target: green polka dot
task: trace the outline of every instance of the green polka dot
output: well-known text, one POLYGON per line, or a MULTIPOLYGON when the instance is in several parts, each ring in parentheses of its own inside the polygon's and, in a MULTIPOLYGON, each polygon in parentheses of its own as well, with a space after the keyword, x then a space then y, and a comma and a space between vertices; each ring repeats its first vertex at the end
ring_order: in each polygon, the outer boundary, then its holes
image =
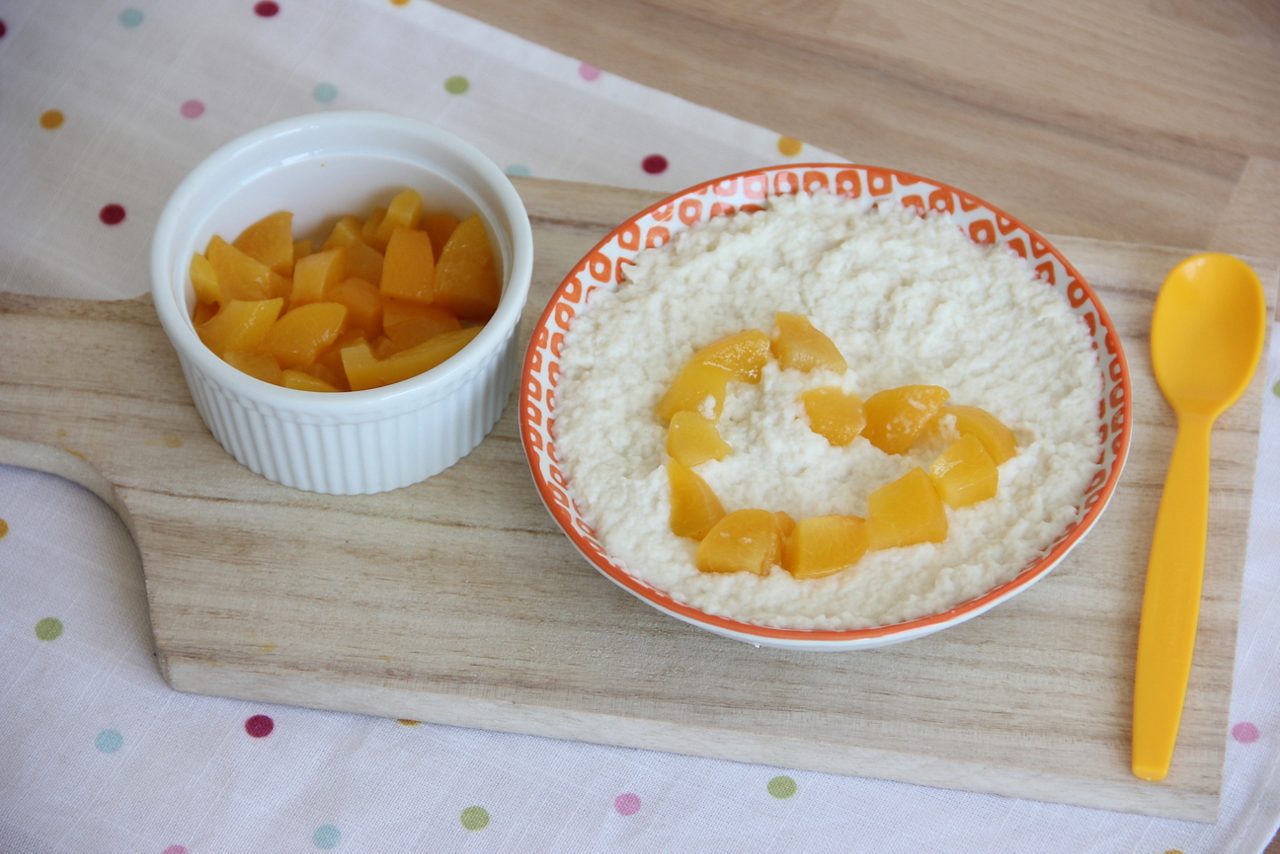
POLYGON ((789 776, 781 775, 773 778, 768 782, 767 787, 769 794, 778 799, 786 799, 791 797, 797 792, 797 785, 794 779, 789 776))
POLYGON ((123 736, 118 730, 112 729, 105 729, 99 733, 95 739, 95 746, 100 752, 107 753, 113 753, 118 751, 121 747, 123 743, 123 736))
POLYGON ((333 84, 326 82, 321 82, 314 87, 313 94, 315 100, 322 103, 328 103, 333 101, 337 96, 338 92, 337 88, 333 84))
POLYGON ((460 95, 466 93, 469 89, 470 85, 469 81, 465 76, 459 75, 454 75, 445 80, 444 87, 447 92, 454 95, 460 95))
POLYGON ((463 810, 460 817, 461 824, 467 831, 478 831, 484 829, 489 824, 490 818, 489 814, 486 809, 480 806, 470 806, 463 810))
POLYGON ((1280 397, 1280 381, 1277 381, 1272 388, 1272 392, 1278 397, 1280 397))
POLYGON ((52 617, 46 617, 39 620, 35 626, 35 634, 38 639, 44 641, 51 641, 57 639, 63 633, 63 624, 58 618, 52 617))
POLYGON ((119 23, 126 28, 137 28, 142 22, 144 17, 142 12, 135 8, 127 8, 120 13, 118 17, 119 23))
POLYGON ((531 175, 531 171, 528 166, 521 164, 512 164, 506 167, 505 172, 508 176, 527 177, 531 175))
POLYGON ((325 850, 329 850, 335 848, 339 843, 341 839, 341 833, 338 828, 332 825, 323 825, 315 829, 312 837, 313 843, 316 847, 325 850))

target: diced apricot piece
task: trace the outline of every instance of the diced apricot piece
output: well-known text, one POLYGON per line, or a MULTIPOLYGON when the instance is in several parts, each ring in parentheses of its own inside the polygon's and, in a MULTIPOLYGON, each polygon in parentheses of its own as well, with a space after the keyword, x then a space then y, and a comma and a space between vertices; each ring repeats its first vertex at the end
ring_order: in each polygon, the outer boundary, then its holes
POLYGON ((284 303, 282 298, 252 301, 230 300, 210 319, 196 327, 197 334, 211 350, 220 356, 231 351, 252 351, 263 341, 279 315, 284 303))
POLYGON ((460 317, 477 320, 487 320, 496 310, 500 300, 501 288, 493 255, 484 225, 479 215, 472 215, 460 223, 449 238, 441 252, 435 280, 435 302, 448 308, 460 317))
POLYGON ((944 505, 929 476, 921 468, 915 468, 900 478, 877 489, 868 496, 868 527, 871 549, 883 549, 927 542, 940 543, 946 538, 948 524, 944 505))
POLYGON ((676 413, 683 410, 701 412, 707 398, 713 399, 713 415, 718 418, 722 409, 727 386, 731 374, 723 368, 691 361, 682 368, 667 391, 657 404, 655 410, 657 417, 664 423, 669 422, 676 413))
POLYGON ((384 308, 383 321, 384 329, 412 319, 434 316, 436 312, 448 310, 434 305, 414 302, 387 297, 384 293, 383 308, 384 308))
POLYGON ((379 241, 377 237, 379 227, 386 213, 386 208, 376 208, 365 220, 361 229, 361 236, 364 242, 381 252, 385 251, 387 241, 379 241))
POLYGON ((802 392, 800 398, 812 430, 825 437, 832 446, 842 447, 851 444, 865 426, 865 420, 862 402, 857 395, 849 394, 836 387, 821 387, 802 392))
POLYGON ((293 256, 295 264, 300 259, 313 253, 313 245, 311 239, 302 239, 293 242, 293 256))
POLYGON ((341 352, 335 346, 308 369, 308 373, 338 391, 345 391, 350 390, 341 363, 341 352), (337 360, 338 366, 336 370, 330 366, 325 358, 329 353, 333 353, 337 360))
POLYGON ((367 342, 343 348, 341 354, 345 372, 351 388, 357 390, 389 385, 422 373, 442 363, 462 349, 481 331, 483 327, 473 327, 443 333, 419 345, 391 355, 386 359, 378 360, 367 342))
POLYGON ((998 474, 997 465, 980 441, 974 435, 965 435, 946 449, 931 465, 929 473, 940 496, 945 503, 954 508, 965 507, 996 496, 998 484, 998 474))
POLYGON ((209 303, 198 301, 193 314, 193 325, 199 326, 207 321, 215 315, 219 307, 209 303))
POLYGON ((847 370, 847 362, 831 339, 813 326, 808 319, 800 315, 780 312, 774 317, 778 332, 771 342, 771 350, 782 368, 807 372, 817 369, 824 369, 842 373, 847 370))
POLYGON ((439 258, 448 239, 459 224, 459 218, 450 213, 428 213, 423 216, 421 226, 430 236, 435 257, 439 258))
POLYGON ((340 303, 347 308, 347 328, 358 328, 370 338, 380 334, 382 327, 382 298, 379 289, 369 282, 356 278, 349 278, 327 289, 324 297, 326 301, 340 303))
POLYGON ((342 330, 347 314, 346 306, 335 302, 315 302, 291 309, 272 326, 263 343, 264 349, 272 355, 283 368, 295 368, 311 366, 321 352, 335 342, 342 330))
POLYGON ((433 303, 437 273, 429 236, 425 232, 399 228, 391 234, 384 259, 380 286, 383 296, 423 303, 433 303))
POLYGON ((670 528, 677 536, 701 540, 726 515, 723 506, 710 487, 700 476, 676 460, 669 460, 666 467, 670 486, 671 507, 670 528))
POLYGON ((775 515, 777 518, 779 529, 784 539, 790 536, 795 529, 797 524, 793 517, 784 511, 776 511, 775 515))
POLYGON ((347 276, 361 279, 376 286, 380 285, 384 260, 383 255, 375 249, 360 240, 346 247, 347 255, 347 276))
POLYGON ((215 305, 221 304, 224 300, 217 276, 212 265, 206 257, 197 253, 192 256, 189 268, 189 274, 197 301, 215 305))
POLYGON ((768 335, 761 330, 751 329, 725 337, 702 348, 695 353, 691 360, 722 368, 730 372, 733 379, 754 384, 760 381, 762 368, 769 358, 771 342, 768 335))
POLYGON ((262 381, 278 385, 282 383, 282 372, 277 362, 272 356, 259 352, 229 351, 222 354, 223 360, 239 370, 262 381))
POLYGON ((290 369, 282 371, 282 378, 281 382, 285 387, 298 390, 320 392, 337 392, 338 388, 315 375, 316 374, 290 369))
POLYGON ((326 250, 340 247, 348 247, 355 243, 364 243, 361 236, 362 224, 359 219, 352 215, 346 215, 339 219, 320 248, 326 250))
POLYGON ((681 410, 672 417, 666 439, 666 449, 668 454, 685 466, 693 467, 709 460, 719 460, 731 453, 732 449, 721 437, 715 423, 699 413, 689 410, 681 410))
POLYGON ((702 572, 715 573, 750 572, 757 575, 766 575, 781 560, 782 536, 775 513, 761 509, 746 509, 727 514, 715 524, 701 541, 695 554, 695 566, 702 572))
POLYGON ((954 416, 956 430, 962 436, 972 435, 978 440, 998 466, 1017 454, 1017 443, 1013 432, 989 412, 974 406, 952 405, 943 409, 942 414, 954 416))
POLYGON ((431 309, 430 313, 386 327, 385 333, 391 344, 394 353, 420 344, 440 334, 462 328, 460 322, 451 312, 439 306, 429 305, 422 308, 431 309))
POLYGON ((267 266, 278 275, 289 277, 294 263, 292 228, 292 213, 288 211, 280 211, 271 214, 248 226, 233 242, 234 247, 267 266))
POLYGON ((277 274, 266 265, 251 257, 215 235, 210 241, 206 254, 225 298, 244 301, 264 300, 287 295, 290 280, 277 274))
POLYGON ((347 248, 339 246, 312 254, 300 260, 296 265, 290 301, 291 308, 310 303, 316 303, 325 300, 327 291, 347 278, 347 248))
POLYGON ((868 549, 868 530, 866 522, 860 517, 849 515, 829 515, 804 519, 797 523, 785 542, 782 559, 782 567, 799 579, 819 578, 837 573, 857 563, 868 549))
POLYGON ((375 241, 386 246, 393 232, 398 228, 418 229, 423 216, 422 198, 415 190, 407 188, 400 191, 390 202, 382 219, 377 227, 375 241))
POLYGON ((866 420, 863 435, 875 446, 888 454, 901 454, 911 448, 946 403, 949 393, 943 387, 927 385, 908 385, 877 392, 866 400, 863 407, 866 420))

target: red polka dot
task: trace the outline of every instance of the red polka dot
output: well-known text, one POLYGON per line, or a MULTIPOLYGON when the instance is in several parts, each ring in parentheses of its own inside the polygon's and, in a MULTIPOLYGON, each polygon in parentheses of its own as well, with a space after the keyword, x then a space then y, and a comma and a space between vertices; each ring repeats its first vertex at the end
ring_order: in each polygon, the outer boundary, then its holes
POLYGON ((254 738, 261 738, 267 736, 273 731, 274 723, 272 719, 268 716, 259 714, 249 717, 245 722, 244 727, 247 734, 254 738))
POLYGON ((640 810, 641 802, 639 796, 633 793, 628 792, 620 794, 615 798, 614 805, 616 810, 620 815, 629 816, 634 814, 640 810))
POLYGON ((4 21, 0 19, 0 38, 3 38, 7 31, 7 28, 4 21))
POLYGON ((123 221, 126 217, 126 211, 120 204, 112 203, 102 207, 99 212, 99 218, 102 223, 111 226, 116 225, 123 221))
POLYGON ((258 16, 266 18, 274 17, 280 11, 278 3, 268 0, 261 0, 261 2, 255 3, 254 10, 258 16))
POLYGON ((1260 737, 1260 733, 1256 725, 1250 722, 1240 722, 1231 727, 1231 735, 1237 742, 1244 743, 1252 743, 1257 741, 1260 737))
POLYGON ((180 113, 183 117, 190 118, 196 118, 202 115, 205 110, 204 104, 199 99, 191 99, 182 103, 180 107, 180 113))
POLYGON ((642 160, 642 167, 646 173, 653 174, 658 174, 664 172, 668 166, 668 162, 664 155, 658 154, 651 154, 642 160))

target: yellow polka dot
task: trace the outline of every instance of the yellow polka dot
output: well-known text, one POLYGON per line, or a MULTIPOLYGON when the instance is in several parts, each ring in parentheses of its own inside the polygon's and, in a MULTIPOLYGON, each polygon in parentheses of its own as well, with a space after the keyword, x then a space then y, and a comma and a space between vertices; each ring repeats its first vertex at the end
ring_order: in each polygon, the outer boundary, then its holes
POLYGON ((418 726, 421 722, 416 720, 408 719, 397 719, 398 723, 405 726, 410 727, 418 726))
POLYGON ((803 148, 803 143, 799 140, 795 138, 787 136, 781 136, 777 143, 777 147, 780 153, 786 156, 794 156, 800 153, 803 148))
POLYGON ((399 6, 403 6, 408 4, 409 0, 389 0, 394 5, 399 6))
POLYGON ((0 539, 3 539, 7 534, 9 530, 8 523, 2 518, 0 518, 0 539))
POLYGON ((42 128, 49 130, 53 130, 58 128, 64 123, 64 115, 60 110, 54 109, 50 109, 41 114, 39 121, 42 128))

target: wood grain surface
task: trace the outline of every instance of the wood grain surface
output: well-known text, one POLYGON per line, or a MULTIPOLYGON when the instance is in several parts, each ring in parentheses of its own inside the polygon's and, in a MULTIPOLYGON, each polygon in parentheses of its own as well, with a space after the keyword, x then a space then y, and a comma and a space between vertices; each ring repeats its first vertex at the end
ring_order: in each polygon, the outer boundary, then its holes
MULTIPOLYGON (((1147 544, 1174 431, 1151 376, 1147 354, 1148 317, 1158 283, 1183 251, 1059 236, 1053 241, 1097 287, 1121 333, 1133 373, 1135 431, 1130 461, 1109 509, 1093 533, 1045 581, 988 614, 930 638, 869 652, 821 654, 758 649, 703 633, 649 609, 595 573, 554 526, 532 487, 515 428, 514 406, 475 453, 437 478, 391 494, 335 498, 280 488, 238 465, 216 445, 197 417, 174 357, 146 300, 104 303, 0 295, 0 461, 52 471, 88 485, 121 511, 140 545, 159 664, 170 684, 181 690, 728 758, 1183 818, 1211 820, 1217 809, 1260 405, 1261 375, 1215 432, 1210 545, 1196 658, 1173 772, 1163 784, 1139 783, 1127 770, 1132 669, 1147 544)), ((533 218, 538 257, 525 328, 573 262, 611 226, 654 199, 645 193, 529 180, 516 182, 533 218)), ((1278 280, 1276 262, 1253 259, 1272 297, 1278 280)))
POLYGON ((1270 0, 1080 0, 1070 3, 1033 3, 1022 0, 806 0, 759 4, 719 0, 523 0, 443 0, 443 4, 606 70, 820 146, 854 161, 893 167, 953 183, 1048 231, 1112 240, 1273 255, 1280 234, 1280 5, 1270 0))

